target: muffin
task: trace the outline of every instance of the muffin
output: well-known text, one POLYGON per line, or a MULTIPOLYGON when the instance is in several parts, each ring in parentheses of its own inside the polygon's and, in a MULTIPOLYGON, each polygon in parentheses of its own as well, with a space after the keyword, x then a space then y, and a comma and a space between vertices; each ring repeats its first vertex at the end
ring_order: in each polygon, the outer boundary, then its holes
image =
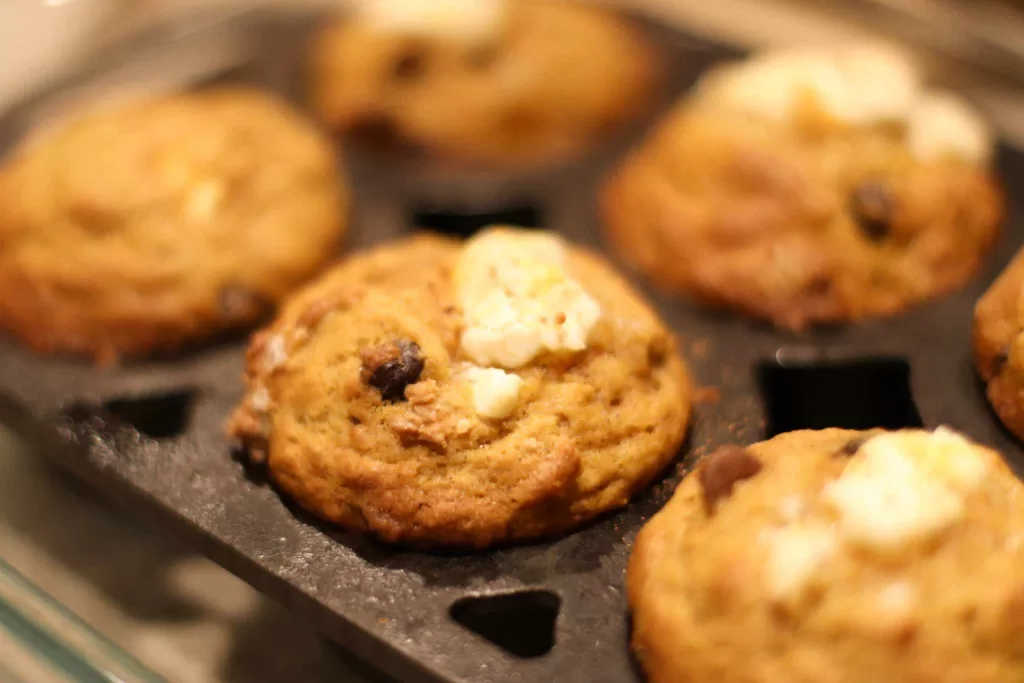
POLYGON ((462 243, 435 236, 415 236, 353 256, 289 300, 274 323, 254 337, 247 358, 247 392, 229 423, 229 431, 267 471, 273 482, 307 511, 346 528, 371 532, 383 540, 422 546, 480 547, 565 532, 605 511, 622 506, 674 458, 683 439, 691 404, 690 382, 673 337, 649 306, 599 258, 546 232, 493 227, 462 243))
POLYGON ((867 681, 1015 683, 1024 679, 1024 492, 997 453, 973 443, 948 428, 933 431, 855 432, 835 429, 792 432, 746 448, 728 445, 704 458, 680 486, 670 503, 641 530, 630 561, 627 582, 634 627, 633 646, 651 682, 704 681, 756 683, 797 682, 863 683, 867 681))
POLYGON ((651 99, 657 79, 656 56, 639 31, 622 18, 606 9, 553 0, 377 0, 361 4, 355 14, 326 27, 316 40, 310 55, 309 88, 311 106, 323 123, 336 131, 357 131, 363 138, 443 160, 471 165, 503 168, 560 161, 582 151, 640 113, 651 99))
POLYGON ((979 300, 974 311, 973 343, 976 365, 986 388, 986 393, 995 413, 1008 429, 1019 438, 1024 439, 1024 322, 1024 310, 1021 306, 1024 294, 1024 250, 1020 250, 1002 273, 979 300))
POLYGON ((270 312, 287 292, 314 274, 332 255, 345 234, 349 194, 337 168, 330 142, 282 101, 248 89, 220 88, 141 100, 95 109, 29 137, 0 166, 0 325, 40 352, 84 354, 100 362, 178 349, 231 328, 248 325, 270 312))
POLYGON ((602 211, 606 238, 623 259, 661 285, 712 306, 735 310, 796 331, 818 322, 843 322, 893 314, 957 287, 976 272, 998 231, 1003 211, 1002 196, 990 167, 993 142, 984 121, 963 101, 954 95, 924 89, 914 65, 899 51, 877 45, 856 45, 838 48, 802 48, 759 54, 745 61, 713 69, 613 175, 602 192, 602 211))

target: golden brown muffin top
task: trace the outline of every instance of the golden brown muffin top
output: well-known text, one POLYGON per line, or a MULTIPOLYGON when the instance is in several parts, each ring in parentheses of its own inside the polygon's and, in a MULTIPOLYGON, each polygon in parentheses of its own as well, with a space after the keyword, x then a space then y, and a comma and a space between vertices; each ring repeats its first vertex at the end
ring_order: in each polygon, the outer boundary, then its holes
POLYGON ((611 179, 602 199, 609 240, 632 264, 666 287, 685 291, 712 305, 734 308, 787 327, 801 329, 814 322, 849 320, 892 313, 961 284, 977 267, 998 231, 1003 199, 986 163, 992 147, 986 126, 962 102, 923 90, 910 66, 887 52, 859 49, 771 54, 709 73, 693 95, 679 106, 611 179))
POLYGON ((311 107, 329 127, 388 137, 439 158, 496 167, 544 163, 575 154, 637 114, 649 103, 657 81, 655 54, 638 31, 609 10, 553 0, 447 0, 440 2, 381 1, 368 4, 369 10, 338 21, 319 36, 311 51, 309 81, 311 107))
POLYGON ((290 301, 277 321, 253 340, 248 363, 248 393, 233 419, 230 430, 267 459, 272 478, 305 507, 344 526, 370 530, 386 539, 433 545, 481 545, 561 531, 625 501, 676 455, 689 414, 689 384, 671 334, 647 305, 595 255, 565 245, 551 234, 502 229, 486 231, 465 244, 429 237, 413 238, 353 257, 290 301))
POLYGON ((191 93, 168 95, 90 112, 28 138, 0 167, 0 284, 11 296, 0 297, 0 323, 43 351, 78 351, 104 359, 174 346, 203 335, 253 320, 328 259, 344 233, 347 190, 339 177, 330 144, 306 121, 276 98, 247 89, 221 88, 191 93))
POLYGON ((635 645, 654 682, 685 680, 862 682, 868 680, 1011 683, 1024 676, 1024 488, 996 453, 941 427, 935 431, 859 432, 832 430, 791 432, 746 448, 728 446, 705 458, 680 486, 670 503, 640 533, 629 569, 628 584, 635 625, 635 645))

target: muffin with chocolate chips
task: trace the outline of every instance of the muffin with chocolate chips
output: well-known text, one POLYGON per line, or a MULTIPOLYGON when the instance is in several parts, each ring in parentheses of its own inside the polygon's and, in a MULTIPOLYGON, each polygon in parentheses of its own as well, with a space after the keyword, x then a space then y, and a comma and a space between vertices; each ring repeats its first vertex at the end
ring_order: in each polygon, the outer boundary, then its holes
POLYGON ((247 392, 228 427, 256 459, 265 460, 270 477, 304 508, 343 527, 368 531, 386 540, 424 546, 480 547, 567 531, 606 510, 621 506, 674 458, 681 443, 690 411, 690 384, 673 337, 646 303, 600 259, 545 232, 487 229, 464 244, 436 237, 418 236, 354 256, 290 300, 272 325, 255 336, 248 355, 247 392))
POLYGON ((856 432, 835 429, 787 433, 746 448, 728 446, 705 457, 679 487, 671 501, 640 531, 627 572, 628 599, 633 613, 633 647, 651 683, 687 681, 863 683, 869 681, 1016 683, 1024 678, 1024 490, 996 453, 944 427, 934 431, 856 432))
POLYGON ((603 192, 602 207, 607 240, 629 262, 664 287, 686 293, 706 304, 735 310, 796 330, 818 322, 839 322, 892 314, 960 285, 975 272, 997 233, 1003 211, 1000 191, 990 169, 992 142, 985 124, 967 104, 955 96, 923 89, 916 68, 899 52, 875 44, 772 52, 713 70, 612 177, 603 192))
POLYGON ((568 157, 607 135, 645 108, 656 88, 655 56, 638 31, 608 10, 555 0, 374 0, 321 32, 310 55, 309 86, 312 108, 329 127, 446 160, 496 167, 543 163, 568 157))
POLYGON ((1020 306, 1024 298, 1024 250, 1023 248, 978 301, 974 313, 973 343, 976 366, 986 386, 987 397, 1000 420, 1020 439, 1024 439, 1024 307, 1020 306))
POLYGON ((308 122, 276 98, 246 89, 224 88, 158 97, 94 110, 43 131, 23 143, 0 167, 0 325, 39 351, 86 354, 102 362, 176 348, 234 327, 249 325, 272 311, 277 302, 327 261, 345 234, 348 191, 337 171, 331 144, 308 122))

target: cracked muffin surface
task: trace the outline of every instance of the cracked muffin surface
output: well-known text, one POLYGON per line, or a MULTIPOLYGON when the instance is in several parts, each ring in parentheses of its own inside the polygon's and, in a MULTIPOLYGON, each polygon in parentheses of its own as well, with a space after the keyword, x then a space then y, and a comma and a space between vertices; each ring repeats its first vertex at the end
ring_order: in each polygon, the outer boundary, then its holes
POLYGON ((861 432, 833 429, 787 433, 748 447, 726 446, 700 460, 667 504, 639 533, 627 572, 628 597, 633 617, 633 647, 651 682, 710 681, 741 683, 904 681, 908 683, 1016 683, 1024 678, 1024 490, 998 454, 940 426, 936 431, 861 432))
POLYGON ((495 167, 507 167, 545 163, 573 156, 644 111, 659 81, 654 52, 634 26, 609 10, 556 0, 446 0, 428 3, 417 0, 380 0, 324 29, 315 42, 309 58, 309 95, 312 108, 326 125, 338 131, 353 131, 447 161, 495 167))
POLYGON ((690 410, 690 383, 674 339, 649 306, 599 258, 544 232, 490 229, 463 243, 421 235, 355 255, 292 298, 272 325, 255 336, 248 355, 247 392, 228 429, 246 445, 252 458, 264 460, 273 481, 307 510, 344 527, 369 531, 386 540, 426 546, 482 546, 564 532, 604 511, 621 506, 674 458, 682 441, 690 410))
POLYGON ((214 88, 97 108, 33 134, 0 165, 0 297, 0 325, 39 351, 85 354, 103 362, 177 348, 234 327, 248 325, 270 312, 283 295, 316 272, 337 248, 346 231, 348 191, 336 168, 332 146, 311 124, 277 98, 244 88, 214 88))
POLYGON ((953 95, 924 89, 915 67, 900 54, 879 46, 861 46, 769 52, 739 63, 713 69, 610 178, 601 196, 606 240, 627 262, 667 289, 688 294, 697 301, 764 319, 784 328, 801 329, 818 322, 841 322, 894 314, 957 287, 977 271, 998 232, 1003 210, 1001 191, 990 167, 992 141, 986 125, 966 103, 953 95))

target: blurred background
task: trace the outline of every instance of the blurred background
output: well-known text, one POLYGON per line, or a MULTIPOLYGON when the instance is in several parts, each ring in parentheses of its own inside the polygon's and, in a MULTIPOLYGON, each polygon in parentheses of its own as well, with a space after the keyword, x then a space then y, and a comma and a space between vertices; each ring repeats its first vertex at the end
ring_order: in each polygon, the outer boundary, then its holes
MULTIPOLYGON (((185 548, 147 522, 126 516, 31 452, 13 436, 0 431, 0 618, 5 604, 20 602, 22 611, 37 614, 64 638, 75 638, 97 660, 124 671, 126 679, 207 682, 331 681, 344 683, 376 680, 315 632, 233 576, 185 548), (106 639, 59 611, 64 604, 106 639), (43 592, 35 593, 17 577, 25 577, 43 592)), ((1024 141, 1024 3, 1019 0, 715 0, 623 0, 617 4, 652 12, 693 32, 743 47, 839 40, 885 33, 907 41, 984 110, 1010 142, 1024 141)), ((246 0, 1 0, 0 5, 0 110, 111 42, 155 22, 200 9, 236 11, 246 0)), ((59 657, 62 645, 22 624, 18 635, 0 627, 0 682, 67 680, 42 664, 33 647, 59 657)), ((168 79, 181 78, 188 60, 169 60, 168 79)), ((281 0, 291 8, 322 1, 281 0)))

